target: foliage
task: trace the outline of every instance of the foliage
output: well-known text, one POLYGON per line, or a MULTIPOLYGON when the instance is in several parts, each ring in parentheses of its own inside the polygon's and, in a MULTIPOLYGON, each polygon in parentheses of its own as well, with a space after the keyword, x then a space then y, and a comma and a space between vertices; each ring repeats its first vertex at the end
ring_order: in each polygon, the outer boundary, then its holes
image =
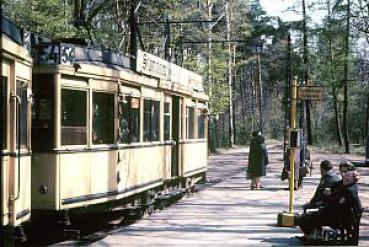
MULTIPOLYGON (((342 123, 344 73, 344 63, 348 64, 349 97, 348 102, 349 113, 348 122, 350 140, 355 143, 362 142, 362 136, 368 134, 369 83, 368 70, 369 13, 366 0, 350 0, 351 14, 349 30, 350 43, 347 49, 345 45, 347 34, 347 0, 305 0, 308 7, 306 19, 308 28, 304 30, 302 21, 282 22, 279 18, 268 16, 262 8, 258 0, 200 0, 196 1, 184 0, 157 1, 143 0, 3 0, 5 14, 18 24, 47 37, 59 39, 69 37, 88 39, 92 45, 117 50, 124 53, 130 52, 132 18, 131 13, 135 10, 134 18, 139 36, 137 42, 138 47, 163 58, 166 51, 170 50, 171 54, 168 60, 202 75, 206 92, 211 96, 209 104, 211 112, 210 130, 216 146, 229 145, 229 107, 231 100, 234 106, 236 141, 242 144, 248 143, 250 134, 258 124, 257 87, 258 73, 256 46, 262 42, 261 61, 261 75, 263 86, 263 103, 264 133, 269 137, 282 140, 288 109, 288 68, 301 84, 304 77, 304 62, 303 35, 305 31, 308 38, 308 61, 307 69, 314 84, 326 88, 325 101, 311 104, 314 135, 316 140, 323 143, 336 141, 338 130, 336 120, 342 123), (326 10, 326 15, 322 22, 312 26, 309 15, 317 9, 326 10), (235 54, 229 51, 230 42, 226 42, 227 34, 225 3, 229 3, 230 37, 233 41, 231 47, 235 46, 235 54), (228 59, 232 59, 232 92, 233 98, 229 99, 228 70, 228 59), (294 37, 290 55, 288 54, 287 39, 288 33, 294 37)), ((299 11, 302 5, 297 3, 295 11, 299 11)))

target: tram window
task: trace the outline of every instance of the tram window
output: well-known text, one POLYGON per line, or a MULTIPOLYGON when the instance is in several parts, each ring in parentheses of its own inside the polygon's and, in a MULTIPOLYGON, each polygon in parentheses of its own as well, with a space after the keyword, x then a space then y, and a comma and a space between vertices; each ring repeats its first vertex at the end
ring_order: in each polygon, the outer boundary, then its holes
POLYGON ((54 81, 54 77, 51 73, 50 75, 34 75, 32 79, 32 89, 34 97, 34 102, 32 106, 32 136, 38 138, 32 138, 32 150, 38 151, 42 150, 46 150, 52 148, 54 143, 54 81))
POLYGON ((168 102, 164 102, 164 140, 170 140, 170 108, 170 103, 168 102))
POLYGON ((62 145, 82 145, 86 144, 86 124, 87 112, 86 108, 87 100, 87 91, 76 90, 62 89, 62 98, 61 102, 62 108, 61 125, 61 139, 62 145))
POLYGON ((93 92, 93 122, 92 139, 94 144, 110 144, 114 143, 114 94, 107 93, 93 92))
POLYGON ((27 147, 27 143, 28 137, 27 139, 28 133, 28 106, 27 87, 27 83, 21 81, 17 81, 17 96, 19 97, 20 101, 20 105, 17 106, 19 119, 19 124, 21 124, 17 127, 19 128, 19 132, 17 132, 17 142, 17 149, 19 144, 22 148, 27 147), (20 144, 18 141, 19 140, 20 140, 20 144))
POLYGON ((203 109, 198 109, 198 139, 204 139, 205 137, 205 115, 202 110, 203 109))
POLYGON ((160 131, 159 133, 160 127, 160 102, 158 101, 151 101, 152 105, 152 109, 151 128, 151 141, 159 141, 160 135, 160 131))
POLYGON ((144 99, 144 141, 159 141, 160 135, 160 101, 148 100, 144 99))
POLYGON ((7 134, 6 130, 7 124, 7 117, 6 119, 7 113, 6 115, 7 107, 7 80, 8 78, 4 76, 1 76, 0 85, 1 92, 0 93, 0 99, 1 107, 0 132, 2 141, 2 145, 1 147, 2 149, 6 149, 7 147, 7 134))
POLYGON ((194 113, 195 109, 194 107, 187 107, 186 110, 186 117, 187 135, 187 139, 194 139, 194 120, 195 120, 194 116, 195 112, 194 113))
POLYGON ((144 141, 150 141, 150 134, 151 110, 151 101, 149 100, 144 100, 144 137, 143 135, 144 141))
POLYGON ((140 125, 140 99, 138 98, 134 98, 129 96, 125 96, 125 101, 121 103, 121 111, 122 111, 120 115, 120 142, 123 143, 130 143, 137 142, 139 141, 140 125))

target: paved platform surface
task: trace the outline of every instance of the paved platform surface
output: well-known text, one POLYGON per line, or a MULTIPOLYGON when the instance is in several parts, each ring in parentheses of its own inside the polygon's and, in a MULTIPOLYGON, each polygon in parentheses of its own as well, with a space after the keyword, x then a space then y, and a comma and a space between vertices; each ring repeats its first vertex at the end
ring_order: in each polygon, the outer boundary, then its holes
MULTIPOLYGON (((200 190, 189 197, 182 199, 165 210, 158 211, 154 214, 145 216, 140 220, 129 226, 121 227, 109 232, 106 237, 96 242, 91 243, 81 242, 63 242, 55 246, 87 245, 92 246, 288 246, 296 246, 303 245, 294 236, 301 235, 299 228, 276 227, 278 213, 288 209, 289 194, 287 181, 280 181, 280 175, 282 168, 282 155, 281 146, 276 145, 268 147, 271 162, 267 168, 267 176, 262 178, 264 188, 260 190, 250 190, 250 181, 245 179, 245 168, 247 161, 247 149, 235 149, 218 153, 209 159, 208 183, 196 187, 200 190)), ((303 188, 295 193, 295 211, 301 211, 301 205, 309 200, 313 194, 319 180, 319 169, 315 168, 311 177, 305 178, 303 188)), ((360 168, 361 178, 359 188, 363 206, 369 206, 369 168, 360 168)), ((369 213, 365 210, 361 223, 360 246, 369 246, 369 213)), ((343 158, 359 159, 361 157, 336 155, 330 155, 313 152, 312 157, 317 168, 320 161, 324 159, 330 159, 337 164, 343 158)))

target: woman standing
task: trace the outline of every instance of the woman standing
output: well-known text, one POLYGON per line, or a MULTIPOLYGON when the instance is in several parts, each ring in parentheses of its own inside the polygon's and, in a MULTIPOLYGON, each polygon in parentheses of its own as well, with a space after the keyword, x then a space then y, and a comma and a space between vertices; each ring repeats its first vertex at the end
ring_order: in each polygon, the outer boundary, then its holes
POLYGON ((253 133, 253 138, 250 145, 249 160, 248 168, 248 172, 251 176, 252 179, 251 184, 251 189, 259 189, 261 188, 260 177, 266 175, 266 167, 268 163, 268 155, 266 147, 264 143, 265 139, 264 138, 260 133, 256 132, 253 133))

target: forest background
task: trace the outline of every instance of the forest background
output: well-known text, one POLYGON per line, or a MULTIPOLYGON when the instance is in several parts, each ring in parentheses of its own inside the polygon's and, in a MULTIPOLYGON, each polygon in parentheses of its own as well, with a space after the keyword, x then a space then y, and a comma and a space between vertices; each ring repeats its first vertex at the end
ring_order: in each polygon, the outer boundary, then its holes
POLYGON ((128 54, 132 53, 132 45, 203 75, 205 89, 210 98, 209 145, 210 150, 248 143, 252 131, 261 129, 268 138, 281 140, 286 139, 286 130, 289 126, 290 85, 293 78, 300 84, 319 86, 324 89, 323 101, 298 102, 298 127, 303 129, 309 144, 332 147, 336 151, 351 152, 353 147, 362 145, 369 134, 369 0, 301 0, 286 11, 301 15, 301 20, 284 22, 278 17, 267 15, 258 0, 199 0, 195 1, 181 0, 141 0, 3 0, 3 7, 5 15, 20 26, 46 37, 55 39, 70 38, 83 38, 92 46, 128 54), (320 23, 312 23, 310 15, 316 11, 323 13, 320 23))

